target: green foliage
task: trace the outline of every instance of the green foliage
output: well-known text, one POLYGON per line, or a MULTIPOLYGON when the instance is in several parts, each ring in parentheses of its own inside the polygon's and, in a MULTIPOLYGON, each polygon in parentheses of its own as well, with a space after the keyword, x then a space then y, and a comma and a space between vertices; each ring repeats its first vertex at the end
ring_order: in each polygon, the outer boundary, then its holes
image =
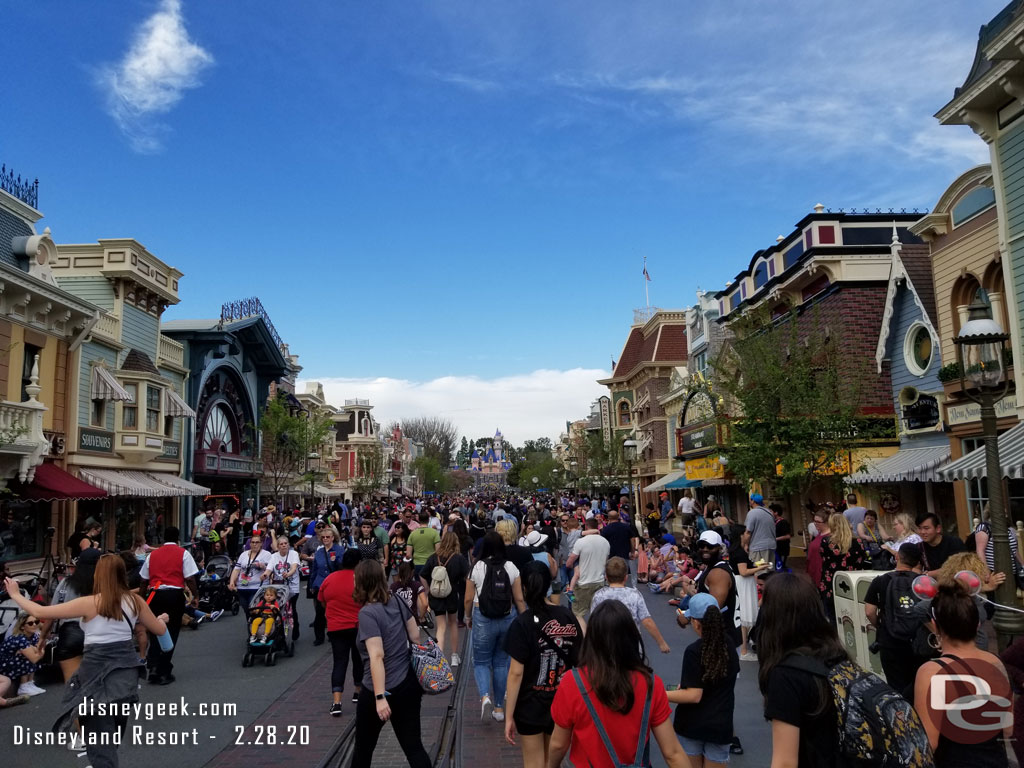
MULTIPOLYGON (((727 459, 729 469, 740 482, 756 481, 769 484, 780 494, 803 493, 818 480, 841 477, 849 469, 844 465, 852 446, 872 438, 873 420, 859 418, 860 392, 859 382, 872 375, 864 361, 845 353, 836 328, 826 329, 815 315, 799 317, 795 312, 775 322, 767 314, 755 312, 730 323, 735 339, 712 364, 725 397, 727 414, 719 414, 724 434, 723 454, 727 459)), ((879 426, 891 429, 891 422, 879 426)))
POLYGON ((961 375, 961 364, 957 361, 955 361, 942 366, 939 370, 937 375, 940 382, 944 383, 959 380, 961 375))
POLYGON ((385 486, 386 477, 384 455, 380 445, 376 443, 368 446, 359 446, 357 456, 357 475, 353 480, 353 493, 364 499, 382 490, 385 486))
POLYGON ((327 413, 303 411, 297 411, 289 407, 282 391, 276 398, 269 400, 260 420, 259 429, 262 435, 263 447, 263 477, 271 484, 275 498, 282 496, 286 488, 300 481, 306 483, 310 482, 311 476, 307 469, 307 458, 312 452, 323 453, 331 436, 332 419, 327 413))
POLYGON ((471 453, 471 449, 467 438, 463 435, 455 460, 459 468, 464 468, 468 466, 471 453))
POLYGON ((448 475, 444 468, 432 456, 420 456, 411 463, 415 473, 421 481, 421 486, 424 491, 432 491, 443 493, 448 490, 448 475))

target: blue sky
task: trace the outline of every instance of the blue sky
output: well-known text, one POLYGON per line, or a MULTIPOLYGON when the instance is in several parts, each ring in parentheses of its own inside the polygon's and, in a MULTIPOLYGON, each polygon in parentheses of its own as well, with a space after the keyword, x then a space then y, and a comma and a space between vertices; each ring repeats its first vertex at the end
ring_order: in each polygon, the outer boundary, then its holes
POLYGON ((592 382, 618 353, 643 294, 642 257, 647 255, 652 305, 689 306, 698 287, 715 291, 819 202, 832 206, 930 207, 957 174, 987 157, 987 148, 966 128, 940 128, 932 116, 970 69, 979 27, 998 12, 1005 0, 927 3, 716 2, 492 1, 397 2, 130 1, 10 3, 3 11, 13 73, 2 86, 7 109, 0 160, 40 183, 40 205, 58 243, 131 235, 184 273, 181 302, 167 317, 211 317, 226 300, 258 295, 311 377, 327 382, 331 397, 374 397, 381 420, 430 410, 445 413, 471 434, 491 434, 498 424, 513 441, 559 432, 565 419, 582 416, 600 388, 592 382))

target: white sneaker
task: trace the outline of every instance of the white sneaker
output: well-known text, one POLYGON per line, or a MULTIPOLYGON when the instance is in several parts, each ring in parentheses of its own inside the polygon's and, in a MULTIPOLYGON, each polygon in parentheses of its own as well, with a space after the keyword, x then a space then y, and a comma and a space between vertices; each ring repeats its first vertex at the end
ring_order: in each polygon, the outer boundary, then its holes
POLYGON ((756 653, 752 652, 747 653, 743 654, 739 657, 743 661, 754 662, 758 661, 758 657, 756 653))
POLYGON ((489 696, 485 696, 482 700, 481 707, 481 720, 486 720, 489 716, 493 714, 493 703, 489 696))
POLYGON ((504 722, 505 718, 504 712, 496 710, 492 712, 492 718, 497 722, 504 722))
POLYGON ((459 666, 461 662, 461 659, 458 653, 452 653, 451 665, 453 668, 459 666))
POLYGON ((30 681, 20 685, 18 691, 18 695, 24 695, 33 696, 45 693, 45 689, 39 687, 30 681))
POLYGON ((221 609, 216 611, 215 611, 210 614, 210 622, 216 622, 223 614, 225 610, 221 609))

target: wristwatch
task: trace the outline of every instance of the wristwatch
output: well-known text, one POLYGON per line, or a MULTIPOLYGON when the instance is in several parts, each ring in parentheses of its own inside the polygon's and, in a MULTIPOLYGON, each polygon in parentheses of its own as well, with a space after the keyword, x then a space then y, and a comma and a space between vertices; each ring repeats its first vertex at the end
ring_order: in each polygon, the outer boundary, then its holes
POLYGON ((375 696, 375 700, 380 701, 385 699, 387 694, 386 693, 382 693, 380 694, 376 694, 375 696))

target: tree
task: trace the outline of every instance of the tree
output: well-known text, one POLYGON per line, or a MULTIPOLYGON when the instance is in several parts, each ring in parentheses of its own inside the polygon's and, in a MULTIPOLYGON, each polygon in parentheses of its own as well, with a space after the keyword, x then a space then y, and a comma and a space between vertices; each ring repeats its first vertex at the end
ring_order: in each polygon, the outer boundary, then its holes
POLYGON ((524 444, 522 451, 524 455, 539 452, 544 452, 551 454, 554 448, 553 441, 547 437, 542 437, 531 440, 527 440, 524 444))
POLYGON ((384 455, 380 445, 376 443, 372 445, 359 447, 357 457, 357 473, 352 485, 354 493, 364 499, 384 488, 386 475, 385 470, 384 455))
POLYGON ((461 441, 460 447, 456 455, 455 463, 457 464, 459 468, 465 468, 469 464, 471 452, 468 440, 464 435, 461 441))
POLYGON ((407 419, 401 422, 401 429, 404 437, 410 438, 424 446, 424 454, 435 459, 440 466, 446 467, 450 465, 455 449, 457 437, 457 430, 453 423, 446 419, 440 417, 433 416, 407 419))
POLYGON ((729 324, 736 337, 712 363, 725 396, 725 412, 718 415, 724 438, 721 450, 733 475, 742 482, 752 480, 769 484, 775 492, 805 494, 814 483, 826 479, 839 484, 843 475, 853 470, 849 465, 850 448, 869 440, 895 432, 893 421, 861 417, 861 381, 874 374, 863 361, 844 351, 838 328, 825 327, 815 313, 795 313, 773 320, 766 312, 754 312, 729 324))
POLYGON ((474 477, 471 473, 463 469, 452 470, 447 473, 448 490, 457 492, 462 491, 470 487, 474 484, 474 477))
POLYGON ((448 489, 448 478, 444 468, 431 456, 422 456, 415 459, 412 464, 414 471, 421 481, 421 486, 424 491, 431 491, 442 493, 448 489))
POLYGON ((327 446, 333 421, 327 412, 297 410, 288 406, 283 393, 279 392, 276 398, 269 400, 260 420, 259 429, 262 435, 263 451, 262 459, 264 480, 269 481, 275 499, 282 497, 287 489, 299 482, 309 483, 311 478, 307 470, 307 457, 314 452, 322 452, 327 446))
POLYGON ((621 441, 614 440, 606 444, 600 432, 591 432, 572 442, 570 456, 577 460, 578 487, 582 490, 619 489, 627 481, 627 466, 623 456, 621 441))

